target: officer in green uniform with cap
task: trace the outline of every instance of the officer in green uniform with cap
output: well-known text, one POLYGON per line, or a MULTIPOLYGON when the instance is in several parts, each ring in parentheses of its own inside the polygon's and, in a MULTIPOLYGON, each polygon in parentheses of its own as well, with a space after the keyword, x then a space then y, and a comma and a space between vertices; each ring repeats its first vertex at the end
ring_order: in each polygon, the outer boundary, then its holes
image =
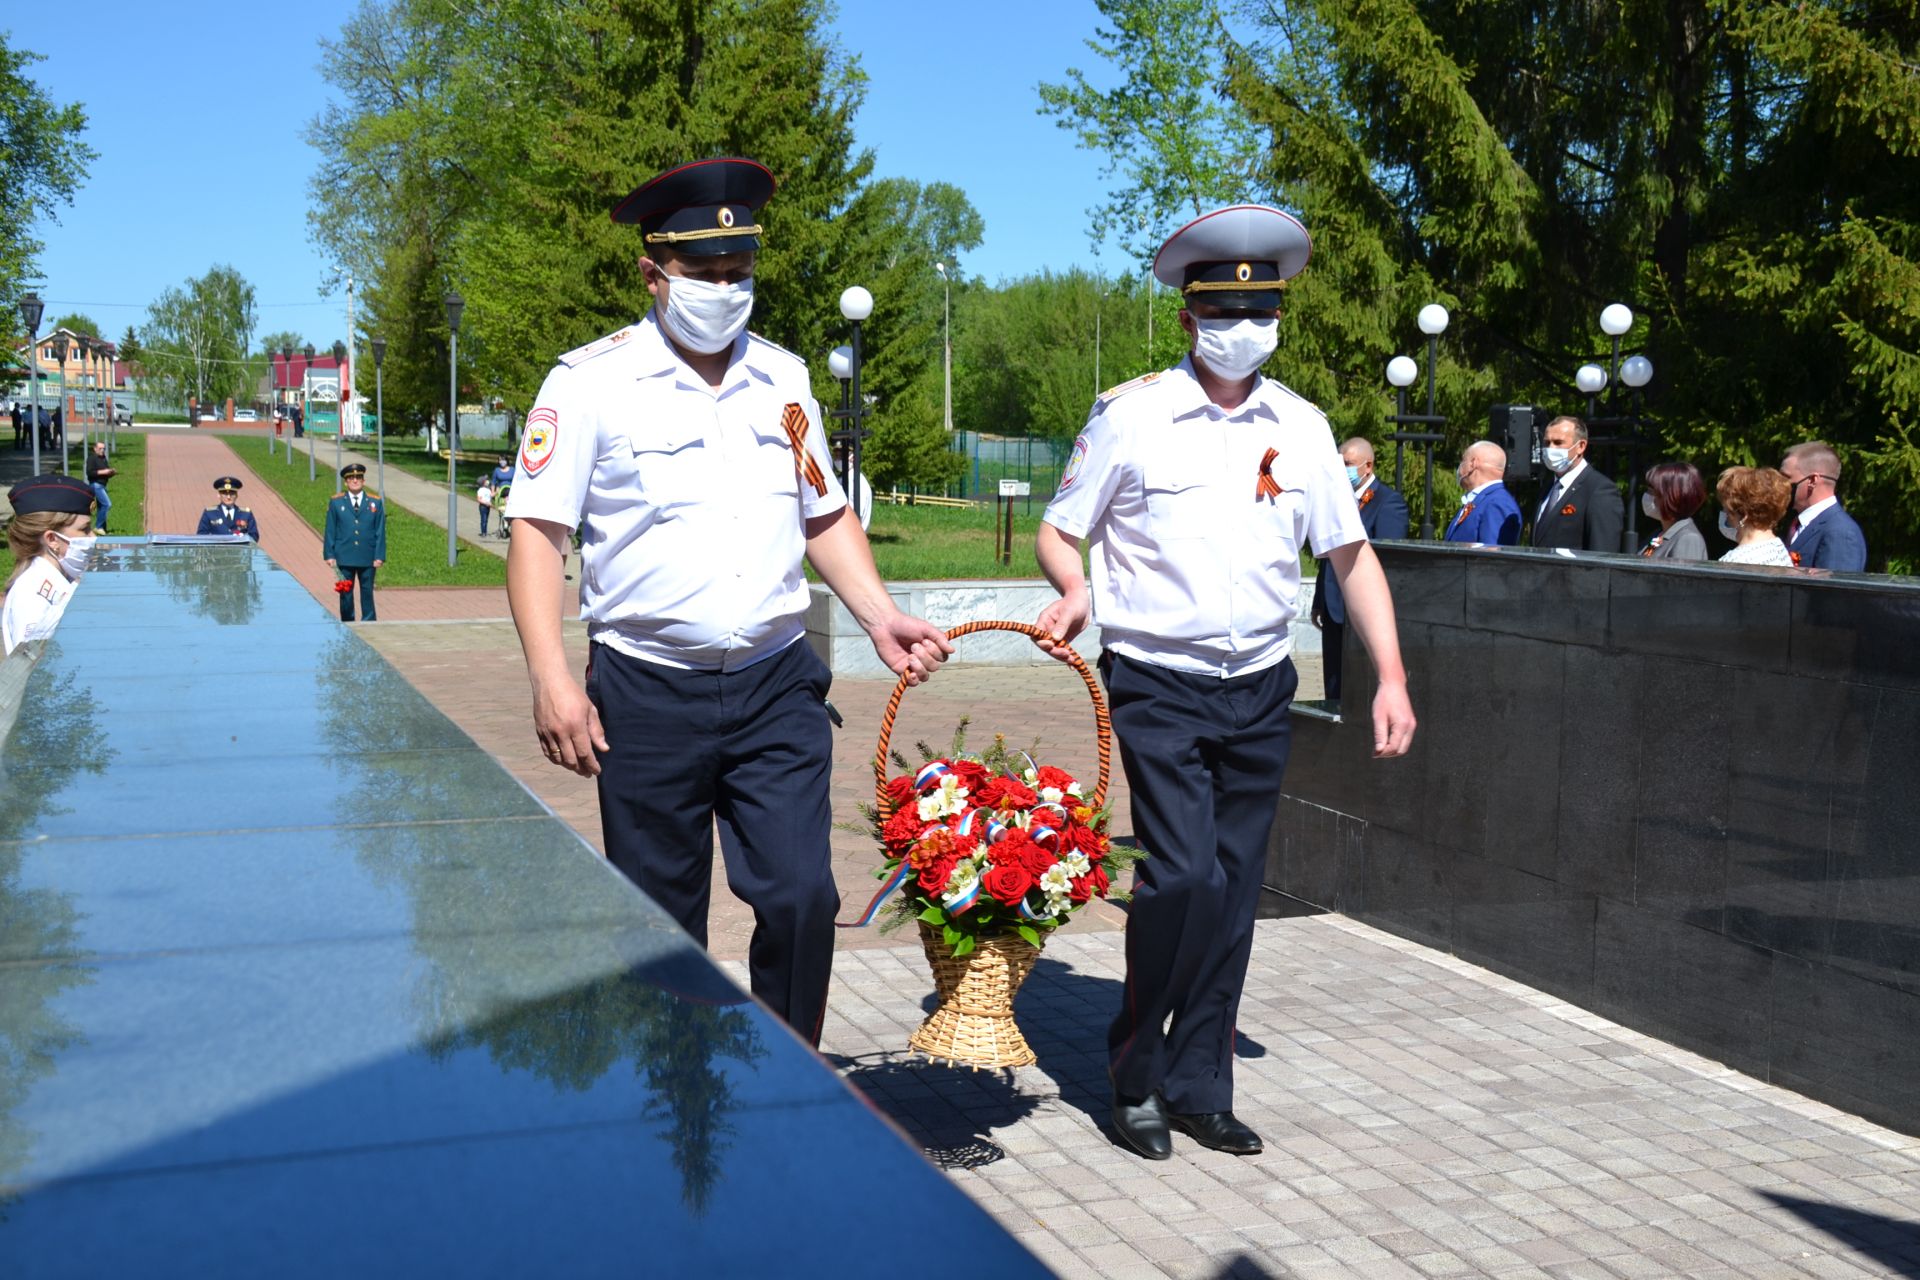
POLYGON ((375 575, 386 559, 386 500, 364 488, 365 465, 355 462, 341 468, 344 490, 330 498, 325 525, 323 551, 328 564, 336 570, 341 621, 355 621, 353 585, 358 582, 362 614, 368 623, 377 620, 374 599, 375 575))

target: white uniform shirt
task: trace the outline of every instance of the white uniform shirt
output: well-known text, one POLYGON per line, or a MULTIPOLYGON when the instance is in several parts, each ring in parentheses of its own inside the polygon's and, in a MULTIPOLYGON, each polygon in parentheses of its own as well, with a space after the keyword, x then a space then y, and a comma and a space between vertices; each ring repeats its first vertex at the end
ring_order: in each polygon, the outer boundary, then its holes
POLYGON ((1357 503, 1329 426, 1319 410, 1276 382, 1261 377, 1243 405, 1230 413, 1211 403, 1188 362, 1109 392, 1097 402, 1045 519, 1062 533, 1091 540, 1093 610, 1104 645, 1130 657, 1177 670, 1231 677, 1275 666, 1291 653, 1290 622, 1299 614, 1300 548, 1310 540, 1316 556, 1366 538, 1357 503), (1262 459, 1269 447, 1277 453, 1269 472, 1282 490, 1277 498, 1256 497, 1262 459))
POLYGON ((55 562, 42 555, 36 555, 6 593, 4 607, 0 609, 0 637, 4 642, 4 654, 11 654, 16 647, 27 640, 40 639, 52 634, 72 597, 74 585, 55 562))
POLYGON ((751 334, 737 340, 720 388, 711 388, 678 357, 651 315, 639 323, 561 357, 529 413, 505 515, 582 529, 581 605, 591 637, 636 658, 682 668, 736 670, 773 655, 802 636, 809 592, 803 574, 804 520, 833 513, 846 504, 827 460, 826 435, 801 359, 751 334), (820 468, 825 494, 802 482, 783 422, 791 405, 805 417, 808 452, 820 468))

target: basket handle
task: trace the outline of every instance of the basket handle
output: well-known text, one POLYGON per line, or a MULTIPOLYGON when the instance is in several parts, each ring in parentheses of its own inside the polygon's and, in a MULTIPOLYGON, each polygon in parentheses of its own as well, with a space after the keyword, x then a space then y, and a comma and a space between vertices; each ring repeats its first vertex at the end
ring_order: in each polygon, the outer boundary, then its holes
MULTIPOLYGON (((1091 799, 1091 807, 1097 810, 1103 807, 1109 782, 1112 747, 1111 721, 1106 701, 1093 674, 1081 656, 1069 649, 1065 660, 1083 681, 1093 704, 1098 766, 1097 784, 1091 799)), ((875 780, 875 808, 882 823, 892 816, 893 809, 886 787, 890 740, 901 701, 909 685, 907 675, 902 673, 885 708, 873 765, 875 780)), ((990 620, 965 623, 946 630, 950 641, 977 632, 998 630, 1014 632, 1038 640, 1051 634, 1035 624, 990 620)))

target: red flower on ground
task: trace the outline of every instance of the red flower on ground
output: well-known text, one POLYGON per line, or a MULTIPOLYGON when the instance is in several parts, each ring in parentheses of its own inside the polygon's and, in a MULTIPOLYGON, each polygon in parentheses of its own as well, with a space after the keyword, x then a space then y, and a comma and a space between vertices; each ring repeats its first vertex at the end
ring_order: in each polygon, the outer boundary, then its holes
POLYGON ((1013 906, 1019 903, 1034 886, 1034 877, 1020 865, 1004 864, 990 868, 983 877, 982 884, 984 891, 1003 904, 1013 906))

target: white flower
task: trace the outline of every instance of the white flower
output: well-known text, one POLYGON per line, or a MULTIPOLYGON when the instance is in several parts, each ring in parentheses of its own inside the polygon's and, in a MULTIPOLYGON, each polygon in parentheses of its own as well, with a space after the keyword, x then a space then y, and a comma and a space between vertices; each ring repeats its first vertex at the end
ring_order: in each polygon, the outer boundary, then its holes
POLYGON ((1040 887, 1050 898, 1070 895, 1071 887, 1071 879, 1068 869, 1060 863, 1056 863, 1045 871, 1039 879, 1040 887))
POLYGON ((1076 850, 1066 855, 1062 863, 1071 877, 1078 878, 1089 873, 1091 869, 1091 863, 1084 853, 1076 850))
POLYGON ((955 866, 945 889, 949 895, 958 895, 970 890, 979 878, 979 872, 975 863, 970 860, 961 860, 955 866))
POLYGON ((1044 802, 1057 804, 1061 802, 1064 794, 1059 788, 1047 787, 1039 791, 1040 799, 1044 802))
POLYGON ((969 791, 954 774, 942 778, 934 790, 919 798, 917 805, 918 816, 925 822, 965 812, 969 791))
POLYGON ((1082 798, 1083 794, 1081 785, 1078 781, 1074 781, 1066 790, 1066 794, 1071 796, 1077 799, 1082 798))
POLYGON ((1023 771, 1022 777, 1027 786, 1032 787, 1037 781, 1037 770, 1031 766, 1023 771))
POLYGON ((1064 895, 1055 895, 1049 894, 1046 899, 1045 908, 1045 915, 1056 916, 1062 914, 1068 910, 1071 904, 1069 897, 1064 895))

